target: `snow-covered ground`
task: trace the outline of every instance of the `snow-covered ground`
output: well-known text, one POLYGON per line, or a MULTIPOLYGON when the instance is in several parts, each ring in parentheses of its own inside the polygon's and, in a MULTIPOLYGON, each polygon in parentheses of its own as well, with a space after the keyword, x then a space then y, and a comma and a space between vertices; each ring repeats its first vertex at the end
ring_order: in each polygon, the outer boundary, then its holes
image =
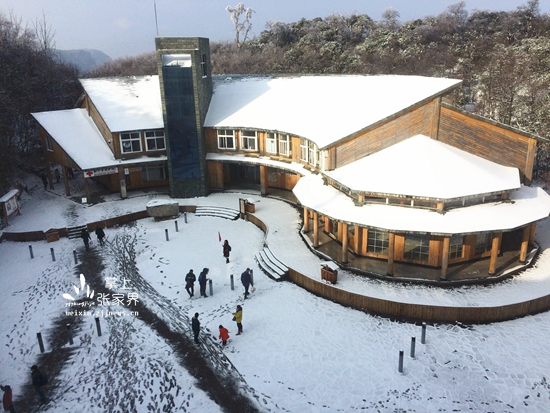
MULTIPOLYGON (((253 257, 263 246, 265 235, 250 222, 187 215, 187 224, 181 216, 176 233, 174 221, 139 220, 136 225, 106 229, 108 244, 101 249, 94 240, 92 248, 104 261, 103 279, 119 277, 112 241, 124 238, 133 242, 140 277, 129 280, 123 293, 132 292, 174 330, 191 336, 189 321, 196 311, 202 324, 200 352, 208 359, 227 357, 244 380, 243 393, 255 398, 259 411, 286 412, 442 412, 550 412, 550 384, 546 379, 550 365, 550 312, 507 322, 472 326, 438 325, 428 327, 425 345, 420 343, 421 327, 376 317, 319 298, 290 283, 271 281, 258 267, 253 257), (212 280, 213 295, 200 299, 197 284, 191 300, 185 291, 183 279, 191 267, 197 275, 206 267, 212 280), (247 268, 253 269, 256 289, 249 300, 243 300, 240 273, 247 268), (242 304, 244 333, 239 336, 231 315, 237 304, 242 304), (229 327, 230 337, 227 347, 222 349, 217 340, 219 324, 229 327), (230 263, 226 265, 219 236, 232 244, 230 263), (404 353, 404 373, 398 373, 398 356, 401 349, 404 353), (416 337, 416 358, 409 357, 412 336, 416 337), (235 290, 231 289, 230 274, 234 274, 235 290)), ((196 378, 183 367, 172 346, 139 318, 129 313, 131 305, 111 306, 111 310, 125 313, 101 318, 103 336, 97 337, 93 315, 84 315, 82 328, 75 330, 73 354, 55 381, 57 386, 52 400, 39 411, 103 412, 132 411, 224 412, 197 384, 196 378), (135 400, 135 408, 128 409, 129 399, 135 400)), ((62 239, 56 242, 0 243, 0 332, 0 384, 11 384, 16 400, 30 376, 30 366, 36 362, 39 351, 36 332, 48 333, 53 321, 67 311, 65 293, 75 293, 73 285, 80 286, 72 251, 85 254, 81 240, 62 239), (50 250, 53 246, 57 260, 53 263, 50 250), (33 248, 35 258, 30 260, 29 245, 33 248)), ((407 302, 447 305, 498 305, 550 294, 549 220, 539 223, 536 236, 543 252, 535 266, 512 280, 492 287, 468 287, 451 290, 380 283, 340 271, 337 287, 407 302)), ((142 209, 152 199, 169 197, 151 194, 120 201, 116 195, 95 206, 82 206, 52 192, 45 192, 37 179, 21 208, 23 215, 10 218, 10 231, 38 230, 76 225, 142 209)), ((256 213, 269 227, 267 241, 275 256, 294 268, 319 280, 319 259, 310 253, 298 234, 300 220, 297 211, 283 202, 245 194, 257 200, 256 213)), ((238 206, 239 194, 215 194, 205 198, 181 199, 179 204, 238 206)), ((52 347, 46 338, 46 352, 52 347)))

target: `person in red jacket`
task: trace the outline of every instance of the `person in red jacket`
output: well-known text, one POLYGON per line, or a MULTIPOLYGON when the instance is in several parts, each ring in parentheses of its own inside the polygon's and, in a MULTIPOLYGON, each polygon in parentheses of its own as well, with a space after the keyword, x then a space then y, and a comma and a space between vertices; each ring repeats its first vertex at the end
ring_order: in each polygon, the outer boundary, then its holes
POLYGON ((0 389, 4 392, 3 399, 3 406, 5 411, 9 411, 11 413, 15 413, 15 410, 12 399, 12 391, 10 386, 8 385, 2 386, 4 385, 0 385, 0 389))
POLYGON ((222 345, 226 347, 227 341, 229 338, 229 336, 228 329, 222 326, 221 324, 219 327, 219 333, 220 331, 219 337, 222 341, 222 345))

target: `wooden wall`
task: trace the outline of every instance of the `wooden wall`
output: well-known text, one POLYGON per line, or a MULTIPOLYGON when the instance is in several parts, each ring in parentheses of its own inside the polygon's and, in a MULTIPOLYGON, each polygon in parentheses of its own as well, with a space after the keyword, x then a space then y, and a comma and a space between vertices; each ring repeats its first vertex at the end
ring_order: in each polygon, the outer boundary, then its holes
POLYGON ((421 322, 472 323, 486 323, 504 321, 542 312, 550 309, 550 295, 519 303, 495 307, 453 307, 403 303, 371 297, 343 290, 321 281, 320 271, 318 281, 289 268, 289 276, 290 280, 313 294, 352 308, 363 310, 371 314, 402 320, 421 322))
POLYGON ((375 126, 359 133, 346 141, 337 145, 335 149, 335 155, 329 154, 330 169, 338 168, 353 162, 370 154, 377 152, 411 137, 421 134, 426 136, 430 136, 432 132, 432 126, 434 115, 437 111, 433 109, 439 106, 439 100, 436 99, 408 112, 393 118, 384 123, 375 125, 375 126))
POLYGON ((446 105, 442 105, 438 134, 438 140, 460 149, 505 166, 519 168, 522 182, 531 184, 537 140, 492 122, 480 119, 446 105))

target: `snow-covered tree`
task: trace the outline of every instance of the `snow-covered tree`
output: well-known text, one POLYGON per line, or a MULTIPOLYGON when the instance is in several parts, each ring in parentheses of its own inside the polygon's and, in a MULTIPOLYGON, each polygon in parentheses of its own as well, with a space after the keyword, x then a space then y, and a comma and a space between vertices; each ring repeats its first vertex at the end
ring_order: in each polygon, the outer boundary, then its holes
POLYGON ((252 15, 255 11, 249 7, 245 7, 244 3, 240 3, 234 8, 228 5, 226 9, 230 14, 230 18, 235 26, 236 38, 235 37, 236 44, 239 48, 247 39, 250 31, 252 27, 251 19, 252 15), (242 15, 244 17, 244 21, 240 22, 242 15))

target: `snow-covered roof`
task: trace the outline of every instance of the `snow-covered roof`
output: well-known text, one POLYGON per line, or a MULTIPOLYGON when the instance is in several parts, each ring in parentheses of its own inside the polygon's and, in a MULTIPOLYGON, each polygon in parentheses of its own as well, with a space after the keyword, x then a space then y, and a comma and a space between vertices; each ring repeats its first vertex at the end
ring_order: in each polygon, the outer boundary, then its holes
POLYGON ((517 168, 503 166, 425 136, 418 135, 333 171, 326 172, 326 175, 353 190, 372 193, 439 199, 449 199, 481 194, 517 189, 521 186, 519 172, 517 168))
POLYGON ((80 79, 81 84, 106 123, 111 132, 116 132, 164 128, 160 91, 159 76, 125 77, 90 79, 80 79))
POLYGON ((356 206, 350 198, 329 185, 324 185, 321 176, 311 174, 301 178, 293 190, 294 193, 302 205, 337 220, 354 223, 364 226, 377 228, 395 232, 413 232, 452 235, 453 234, 512 230, 526 224, 546 218, 550 213, 550 196, 540 188, 522 186, 519 190, 512 193, 510 197, 511 202, 503 202, 489 203, 453 209, 443 214, 431 210, 380 204, 368 204, 361 206, 356 206))
POLYGON ((290 77, 256 77, 252 76, 235 78, 225 77, 214 82, 214 92, 205 122, 205 127, 232 128, 248 128, 270 130, 288 133, 309 139, 322 148, 431 97, 438 95, 459 84, 460 80, 414 76, 376 76, 354 75, 316 76, 303 75, 290 77))
POLYGON ((91 170, 100 168, 111 167, 120 165, 163 161, 167 159, 166 156, 151 158, 146 156, 135 159, 131 159, 125 160, 115 159, 114 155, 90 116, 88 116, 86 109, 78 109, 64 110, 35 113, 31 113, 34 117, 47 132, 63 149, 78 166, 83 170, 91 170))
POLYGON ((205 160, 209 161, 232 162, 246 163, 254 165, 263 165, 272 167, 297 173, 301 175, 309 174, 310 173, 303 164, 292 162, 287 163, 270 159, 269 157, 252 157, 241 154, 234 154, 236 155, 226 154, 208 153, 205 160))

